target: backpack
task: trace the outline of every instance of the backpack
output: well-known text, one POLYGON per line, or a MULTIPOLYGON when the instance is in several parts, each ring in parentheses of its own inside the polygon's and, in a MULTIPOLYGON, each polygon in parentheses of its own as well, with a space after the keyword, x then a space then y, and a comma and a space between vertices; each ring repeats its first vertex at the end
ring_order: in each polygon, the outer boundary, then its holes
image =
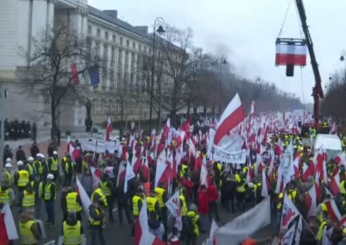
POLYGON ((194 227, 194 225, 191 217, 186 217, 186 219, 185 219, 183 224, 183 228, 186 232, 186 234, 194 234, 195 225, 194 227))

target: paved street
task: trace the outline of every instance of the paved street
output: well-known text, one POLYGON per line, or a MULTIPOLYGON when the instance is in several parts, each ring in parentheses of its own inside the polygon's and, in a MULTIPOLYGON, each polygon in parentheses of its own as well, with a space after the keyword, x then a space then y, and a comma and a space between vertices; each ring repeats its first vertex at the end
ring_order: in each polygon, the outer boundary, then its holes
MULTIPOLYGON (((130 245, 133 244, 133 240, 130 235, 131 231, 131 226, 127 224, 126 219, 124 219, 125 223, 121 227, 118 222, 107 225, 104 231, 106 240, 106 244, 110 245, 113 244, 126 244, 130 245)), ((62 231, 62 220, 63 216, 60 207, 60 199, 58 196, 56 203, 56 226, 51 229, 46 229, 47 238, 39 242, 40 245, 46 244, 48 242, 52 240, 57 240, 62 231)), ((220 209, 220 217, 222 218, 222 222, 219 223, 219 227, 226 222, 228 222, 236 216, 228 213, 222 209, 220 209)), ((265 237, 270 235, 272 229, 269 226, 255 233, 254 237, 265 237)), ((13 211, 15 220, 18 226, 19 214, 19 208, 14 208, 13 211)), ((202 244, 203 241, 207 238, 209 234, 209 229, 206 234, 201 235, 198 241, 198 245, 202 244)), ((87 220, 85 214, 83 217, 83 223, 84 227, 87 227, 87 220)), ((43 206, 42 215, 43 213, 43 222, 47 221, 46 220, 46 214, 43 206)), ((116 207, 114 210, 114 216, 118 221, 118 212, 116 207)), ((20 243, 17 239, 14 244, 16 245, 20 245, 20 243)), ((84 233, 88 236, 88 232, 86 228, 84 233)))

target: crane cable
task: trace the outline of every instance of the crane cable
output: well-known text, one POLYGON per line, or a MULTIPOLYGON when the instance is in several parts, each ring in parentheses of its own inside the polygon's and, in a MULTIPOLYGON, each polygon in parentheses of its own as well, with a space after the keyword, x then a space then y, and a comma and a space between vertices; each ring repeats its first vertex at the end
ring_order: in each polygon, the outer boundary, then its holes
POLYGON ((288 6, 286 10, 286 13, 282 24, 279 32, 278 37, 280 37, 282 33, 283 29, 284 26, 287 18, 291 3, 292 3, 292 0, 290 0, 288 6))

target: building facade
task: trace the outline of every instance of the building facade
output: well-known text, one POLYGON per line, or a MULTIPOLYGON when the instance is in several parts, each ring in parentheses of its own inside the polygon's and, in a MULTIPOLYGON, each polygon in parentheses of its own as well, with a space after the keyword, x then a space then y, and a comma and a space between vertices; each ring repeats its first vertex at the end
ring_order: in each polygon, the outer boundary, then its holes
MULTIPOLYGON (((87 40, 88 49, 100 56, 103 62, 100 83, 97 87, 89 87, 90 81, 85 79, 86 95, 92 102, 92 118, 95 124, 105 122, 108 114, 115 120, 144 120, 149 119, 149 109, 147 97, 144 92, 149 74, 144 68, 144 59, 150 54, 153 42, 146 26, 133 26, 118 19, 116 10, 108 10, 102 11, 87 5, 87 0, 0 0, 0 83, 2 87, 8 90, 7 106, 6 115, 9 120, 17 119, 35 122, 41 127, 49 127, 50 123, 49 106, 49 99, 47 95, 33 96, 25 86, 25 81, 18 78, 18 68, 30 66, 30 61, 17 51, 23 49, 29 52, 32 48, 32 38, 54 27, 65 26, 87 40)), ((76 100, 70 104, 66 104, 59 107, 58 124, 62 130, 70 130, 76 127, 83 127, 86 114, 85 106, 80 102, 76 100)))

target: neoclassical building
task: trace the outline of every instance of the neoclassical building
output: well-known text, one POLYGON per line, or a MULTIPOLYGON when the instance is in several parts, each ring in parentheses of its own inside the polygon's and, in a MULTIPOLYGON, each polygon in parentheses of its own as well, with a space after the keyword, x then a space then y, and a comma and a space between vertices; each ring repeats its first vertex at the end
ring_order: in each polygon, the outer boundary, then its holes
MULTIPOLYGON (((150 54, 153 42, 147 26, 133 26, 119 19, 116 10, 106 10, 102 11, 87 5, 87 0, 0 0, 0 85, 8 91, 6 116, 11 120, 15 118, 22 120, 35 121, 42 127, 50 127, 50 117, 47 109, 49 102, 45 94, 38 96, 30 96, 30 92, 25 90, 25 81, 18 79, 18 68, 29 66, 29 61, 18 53, 18 47, 30 51, 32 47, 32 37, 47 30, 52 27, 56 28, 63 25, 82 36, 88 39, 88 48, 95 51, 102 59, 104 63, 100 84, 96 87, 88 87, 89 79, 85 80, 85 95, 92 100, 92 117, 95 123, 100 123, 106 120, 107 115, 111 115, 113 120, 142 120, 149 119, 149 109, 148 102, 143 93, 144 87, 149 75, 144 70, 144 58, 150 54)), ((85 107, 80 100, 75 100, 72 105, 59 107, 59 124, 62 130, 66 130, 84 126, 84 122, 86 114, 85 107)))

